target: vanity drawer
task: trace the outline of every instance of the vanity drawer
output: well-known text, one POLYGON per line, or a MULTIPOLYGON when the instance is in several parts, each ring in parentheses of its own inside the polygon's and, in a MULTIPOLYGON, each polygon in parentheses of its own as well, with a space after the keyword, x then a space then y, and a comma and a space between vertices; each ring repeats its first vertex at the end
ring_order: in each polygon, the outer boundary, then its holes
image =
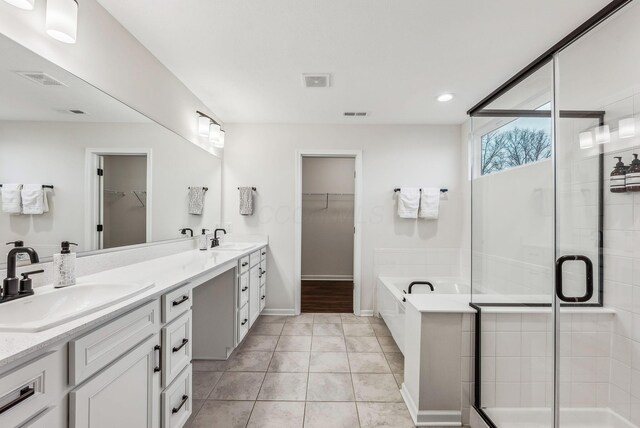
POLYGON ((106 366, 145 339, 159 331, 160 323, 160 303, 156 300, 126 314, 111 322, 79 338, 69 342, 69 384, 77 385, 106 366))
POLYGON ((250 258, 249 256, 244 256, 246 257, 243 257, 239 260, 238 265, 239 273, 241 274, 248 271, 249 270, 250 258))
POLYGON ((266 247, 260 250, 261 256, 261 260, 266 260, 266 256, 267 252, 266 247))
POLYGON ((64 374, 63 352, 52 352, 13 370, 0 379, 0 407, 9 407, 0 414, 0 427, 14 427, 23 424, 27 421, 37 419, 35 416, 41 413, 63 394, 66 381, 64 374))
POLYGON ((249 300, 249 273, 245 273, 239 276, 238 283, 239 288, 238 293, 239 299, 238 308, 242 308, 249 300))
POLYGON ((162 365, 162 385, 165 387, 171 383, 183 370, 187 366, 191 363, 192 355, 192 311, 188 311, 172 322, 168 325, 162 328, 162 348, 163 352, 162 365))
POLYGON ((260 289, 260 310, 261 312, 264 308, 266 303, 266 286, 262 286, 260 289))
POLYGON ((192 298, 192 287, 190 283, 187 283, 182 286, 162 296, 162 322, 167 323, 178 317, 183 313, 191 309, 193 299, 192 298))
POLYGON ((250 266, 252 267, 260 263, 261 257, 260 251, 256 251, 252 253, 251 253, 249 257, 250 257, 250 266))
POLYGON ((238 312, 238 343, 242 341, 249 329, 249 303, 246 303, 238 312))
POLYGON ((170 386, 163 391, 161 395, 162 411, 162 428, 178 428, 183 427, 190 416, 192 412, 192 367, 190 363, 177 377, 170 386))

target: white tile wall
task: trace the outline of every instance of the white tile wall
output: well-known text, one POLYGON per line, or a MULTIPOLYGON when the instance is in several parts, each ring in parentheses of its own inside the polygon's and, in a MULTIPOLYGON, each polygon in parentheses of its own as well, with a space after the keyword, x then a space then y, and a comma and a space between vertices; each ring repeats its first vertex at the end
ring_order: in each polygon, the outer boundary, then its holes
MULTIPOLYGON (((481 337, 482 355, 482 382, 481 389, 482 407, 550 407, 553 401, 553 345, 552 318, 550 313, 524 314, 485 313, 481 315, 482 327, 481 337)), ((581 407, 608 406, 610 378, 610 347, 612 342, 613 314, 561 314, 561 402, 562 406, 581 407)), ((621 390, 630 388, 623 379, 624 372, 621 367, 616 369, 616 378, 621 390)), ((631 379, 631 374, 626 378, 631 379)))

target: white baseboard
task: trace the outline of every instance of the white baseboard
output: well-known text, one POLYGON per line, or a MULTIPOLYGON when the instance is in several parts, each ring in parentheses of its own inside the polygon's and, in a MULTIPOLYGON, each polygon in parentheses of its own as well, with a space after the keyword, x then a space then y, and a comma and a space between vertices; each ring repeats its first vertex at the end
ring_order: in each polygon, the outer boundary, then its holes
POLYGON ((353 275, 302 275, 300 280, 307 281, 353 281, 353 275))
POLYGON ((272 309, 266 308, 262 310, 262 315, 268 315, 287 316, 291 316, 295 315, 295 310, 293 309, 272 309))
POLYGON ((416 426, 432 426, 436 427, 455 426, 459 427, 462 426, 462 416, 461 411, 448 411, 426 410, 422 411, 418 410, 414 401, 403 382, 400 392, 406 404, 412 419, 416 426))
POLYGON ((365 316, 369 317, 373 316, 373 310, 361 310, 360 312, 360 316, 365 316))

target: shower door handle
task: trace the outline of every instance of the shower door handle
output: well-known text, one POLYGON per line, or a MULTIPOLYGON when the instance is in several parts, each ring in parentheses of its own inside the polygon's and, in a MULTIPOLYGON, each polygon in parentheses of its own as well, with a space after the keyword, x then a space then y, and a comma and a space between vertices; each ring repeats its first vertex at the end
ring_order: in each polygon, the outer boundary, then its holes
POLYGON ((556 263, 555 271, 556 281, 556 294, 559 299, 565 302, 572 303, 582 303, 587 302, 593 297, 593 263, 587 256, 581 255, 567 255, 559 257, 556 263), (563 265, 567 261, 581 261, 585 263, 586 275, 585 294, 581 296, 565 296, 563 288, 563 273, 562 269, 563 265))

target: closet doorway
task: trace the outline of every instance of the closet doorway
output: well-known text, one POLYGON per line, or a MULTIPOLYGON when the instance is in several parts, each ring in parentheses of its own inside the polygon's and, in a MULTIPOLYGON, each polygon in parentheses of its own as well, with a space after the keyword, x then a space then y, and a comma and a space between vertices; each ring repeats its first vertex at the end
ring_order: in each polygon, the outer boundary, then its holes
POLYGON ((359 205, 358 200, 358 154, 335 153, 331 154, 311 153, 302 153, 299 160, 299 186, 297 194, 298 203, 299 227, 299 313, 359 313, 359 246, 356 242, 358 235, 357 225, 355 220, 359 205))

